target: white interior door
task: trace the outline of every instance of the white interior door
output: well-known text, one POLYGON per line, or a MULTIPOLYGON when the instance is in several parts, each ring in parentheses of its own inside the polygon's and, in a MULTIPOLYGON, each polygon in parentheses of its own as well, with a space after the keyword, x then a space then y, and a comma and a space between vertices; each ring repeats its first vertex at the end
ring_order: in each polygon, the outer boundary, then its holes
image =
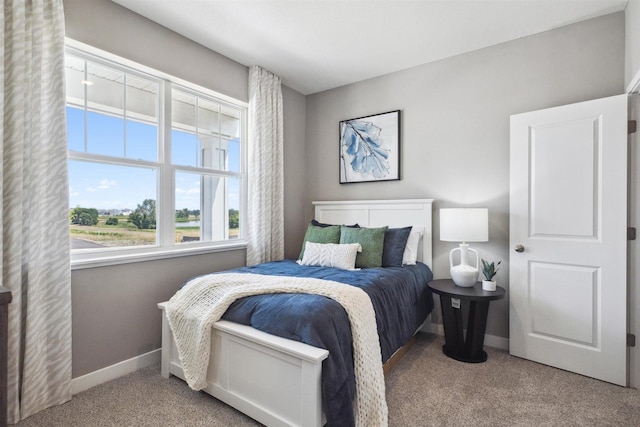
POLYGON ((510 231, 510 353, 514 355, 620 385, 627 385, 626 339, 627 323, 627 95, 612 97, 511 116, 510 231))

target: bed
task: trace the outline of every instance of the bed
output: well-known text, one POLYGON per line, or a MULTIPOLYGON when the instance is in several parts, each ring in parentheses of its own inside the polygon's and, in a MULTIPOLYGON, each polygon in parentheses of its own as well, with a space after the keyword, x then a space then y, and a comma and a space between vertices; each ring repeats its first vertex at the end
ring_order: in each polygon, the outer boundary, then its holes
MULTIPOLYGON (((324 424, 322 395, 323 361, 332 359, 328 350, 270 334, 249 326, 226 320, 221 320, 215 323, 212 331, 211 352, 207 374, 207 384, 204 391, 268 426, 319 426, 324 424)), ((412 226, 424 230, 418 249, 417 259, 430 267, 432 260, 432 199, 412 199, 410 200, 314 202, 316 221, 332 224, 358 224, 363 227, 377 227, 381 226, 398 227, 412 226)), ((165 377, 172 375, 185 379, 167 317, 163 314, 161 374, 165 377)), ((166 302, 158 305, 164 311, 166 302)), ((384 360, 394 359, 388 354, 384 360)), ((391 352, 388 348, 382 352, 391 352)))

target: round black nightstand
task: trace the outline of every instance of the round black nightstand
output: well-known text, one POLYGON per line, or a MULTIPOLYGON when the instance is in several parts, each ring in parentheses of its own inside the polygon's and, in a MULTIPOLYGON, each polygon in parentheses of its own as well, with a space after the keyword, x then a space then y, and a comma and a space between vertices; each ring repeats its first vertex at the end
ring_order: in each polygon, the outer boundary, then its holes
POLYGON ((441 305, 445 335, 445 344, 443 348, 443 353, 451 358, 468 363, 479 363, 487 360, 487 355, 483 348, 489 302, 503 298, 505 294, 504 288, 498 286, 495 291, 484 291, 480 282, 472 287, 459 287, 450 279, 439 279, 430 282, 428 286, 434 293, 439 294, 441 305), (469 308, 466 339, 463 334, 463 324, 460 301, 469 301, 469 308))

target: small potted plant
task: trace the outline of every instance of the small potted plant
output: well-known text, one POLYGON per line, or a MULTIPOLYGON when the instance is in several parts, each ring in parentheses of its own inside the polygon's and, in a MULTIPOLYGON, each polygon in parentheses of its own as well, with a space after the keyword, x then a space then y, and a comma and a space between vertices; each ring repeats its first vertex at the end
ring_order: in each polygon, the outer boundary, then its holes
POLYGON ((483 259, 482 260, 482 271, 485 278, 482 283, 482 289, 488 291, 496 291, 496 281, 492 280, 499 270, 497 267, 501 264, 501 260, 496 264, 493 262, 490 263, 483 259))

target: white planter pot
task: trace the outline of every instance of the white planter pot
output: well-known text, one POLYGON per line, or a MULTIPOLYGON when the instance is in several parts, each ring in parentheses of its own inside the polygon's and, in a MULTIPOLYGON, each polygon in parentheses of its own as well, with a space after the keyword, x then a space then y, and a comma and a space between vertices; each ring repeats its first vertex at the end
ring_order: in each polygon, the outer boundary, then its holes
POLYGON ((496 281, 492 280, 494 281, 483 280, 482 283, 482 289, 486 291, 495 291, 496 289, 496 281))

